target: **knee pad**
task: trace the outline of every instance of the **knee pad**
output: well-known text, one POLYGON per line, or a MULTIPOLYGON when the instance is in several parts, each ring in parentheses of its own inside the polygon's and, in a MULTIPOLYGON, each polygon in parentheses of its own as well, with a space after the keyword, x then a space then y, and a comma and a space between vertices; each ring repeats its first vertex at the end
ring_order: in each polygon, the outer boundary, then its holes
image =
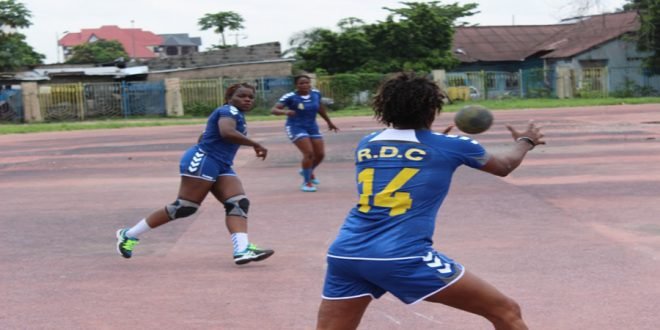
POLYGON ((199 204, 194 203, 186 200, 181 199, 177 199, 175 202, 165 207, 166 212, 171 220, 175 220, 175 219, 187 217, 195 213, 199 207, 199 204))
POLYGON ((244 218, 247 218, 248 211, 250 203, 246 195, 238 195, 228 199, 223 203, 225 208, 226 214, 227 215, 240 216, 244 218))

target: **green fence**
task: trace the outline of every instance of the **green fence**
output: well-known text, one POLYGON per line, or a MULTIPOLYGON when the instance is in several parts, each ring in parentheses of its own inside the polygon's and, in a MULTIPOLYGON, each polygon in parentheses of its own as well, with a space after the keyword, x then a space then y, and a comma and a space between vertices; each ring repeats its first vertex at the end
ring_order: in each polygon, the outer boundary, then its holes
POLYGON ((233 84, 238 83, 248 83, 252 85, 256 88, 255 102, 255 110, 252 112, 263 113, 268 113, 268 111, 279 99, 282 95, 293 90, 293 79, 290 75, 281 77, 232 78, 225 78, 194 80, 181 80, 181 92, 183 105, 185 114, 196 116, 205 116, 224 103, 224 91, 233 84))
MULTIPOLYGON (((638 67, 603 67, 578 69, 562 68, 555 70, 533 69, 510 72, 481 71, 475 72, 447 72, 444 83, 451 100, 491 99, 516 97, 523 98, 575 97, 639 97, 660 95, 660 76, 638 67)), ((152 82, 120 82, 98 83, 45 84, 38 86, 38 99, 42 118, 46 121, 62 121, 113 118, 125 118, 166 115, 164 81, 152 82)), ((223 97, 225 89, 235 83, 246 82, 256 86, 255 110, 251 113, 266 114, 282 95, 294 90, 293 77, 288 75, 278 77, 228 78, 181 80, 180 93, 185 115, 204 117, 224 103, 223 97)), ((324 102, 331 110, 369 104, 378 86, 388 75, 384 74, 338 74, 331 76, 319 76, 313 80, 314 86, 322 92, 324 102)), ((0 122, 22 122, 24 116, 21 89, 0 90, 0 122)))

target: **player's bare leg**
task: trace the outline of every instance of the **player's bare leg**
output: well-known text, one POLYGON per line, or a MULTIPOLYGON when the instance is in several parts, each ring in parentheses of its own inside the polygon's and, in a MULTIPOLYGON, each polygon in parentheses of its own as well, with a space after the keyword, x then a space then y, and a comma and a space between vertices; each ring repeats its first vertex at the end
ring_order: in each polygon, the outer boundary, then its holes
POLYGON ((325 156, 325 152, 324 143, 323 139, 318 138, 320 139, 311 139, 312 146, 313 150, 313 166, 314 168, 318 166, 323 160, 325 156))
MULTIPOLYGON (((203 201, 214 183, 206 180, 190 177, 182 176, 177 197, 177 198, 193 202, 200 205, 203 201)), ((168 214, 164 208, 160 208, 149 215, 146 219, 147 224, 153 229, 170 221, 168 214)))
POLYGON ((323 299, 319 308, 317 322, 317 330, 346 330, 357 329, 365 311, 372 299, 370 296, 359 297, 359 298, 336 300, 331 300, 323 299))
POLYGON ((307 192, 312 192, 316 191, 316 187, 313 185, 311 177, 313 172, 315 155, 314 152, 314 148, 311 139, 307 137, 296 140, 294 143, 299 150, 302 154, 301 166, 304 179, 303 185, 301 186, 301 190, 307 192))
MULTIPOLYGON (((234 196, 245 195, 245 193, 241 182, 237 176, 220 176, 214 185, 213 184, 212 192, 215 198, 221 203, 234 196)), ((227 228, 230 234, 233 234, 238 232, 247 233, 248 229, 247 221, 245 218, 238 216, 227 215, 225 219, 227 228)))
MULTIPOLYGON (((314 155, 313 165, 313 169, 315 169, 322 162, 325 157, 325 152, 324 143, 323 139, 319 138, 317 139, 311 139, 314 155)), ((319 182, 313 172, 312 175, 312 182, 315 184, 319 184, 319 182)))
POLYGON ((462 278, 452 285, 445 289, 427 298, 426 301, 440 303, 485 317, 494 325, 495 329, 512 329, 521 330, 528 328, 522 319, 520 307, 515 301, 501 293, 493 286, 476 276, 466 271, 462 278))
POLYGON ((240 265, 248 263, 252 261, 260 261, 269 257, 274 254, 274 250, 261 248, 254 244, 250 243, 248 236, 248 222, 247 213, 249 209, 249 201, 246 196, 241 182, 237 176, 220 176, 217 181, 213 186, 211 191, 216 199, 225 205, 226 210, 232 210, 226 212, 225 222, 232 239, 234 259, 235 263, 240 265))
POLYGON ((132 227, 119 229, 116 233, 117 243, 117 252, 125 258, 131 258, 135 246, 139 241, 138 237, 143 234, 168 222, 179 217, 186 217, 194 214, 205 198, 212 186, 213 182, 197 178, 182 176, 176 201, 168 206, 157 209, 132 227), (177 213, 177 207, 187 208, 186 212, 177 213))

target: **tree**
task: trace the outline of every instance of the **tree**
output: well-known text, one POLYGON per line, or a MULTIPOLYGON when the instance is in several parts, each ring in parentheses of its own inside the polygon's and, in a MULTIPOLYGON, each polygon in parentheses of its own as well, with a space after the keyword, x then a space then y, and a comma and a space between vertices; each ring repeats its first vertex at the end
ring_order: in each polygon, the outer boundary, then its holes
POLYGON ((202 30, 214 29, 214 33, 220 33, 221 37, 222 46, 214 46, 217 48, 227 48, 225 34, 224 35, 225 30, 235 31, 244 28, 242 24, 244 20, 241 15, 230 11, 226 12, 220 12, 212 14, 207 14, 203 17, 199 19, 198 23, 202 30))
POLYGON ((99 40, 97 41, 88 43, 84 43, 73 47, 72 51, 74 55, 65 63, 74 64, 98 64, 114 62, 116 60, 120 58, 128 58, 128 54, 124 49, 121 43, 115 40, 99 40))
POLYGON ((0 3, 0 31, 4 31, 5 27, 9 27, 13 29, 20 28, 25 28, 30 27, 31 23, 29 19, 31 17, 31 13, 22 3, 18 3, 14 0, 2 0, 0 3))
POLYGON ((13 0, 0 0, 0 70, 7 71, 14 70, 22 67, 38 65, 42 62, 45 56, 34 51, 34 49, 26 43, 24 35, 19 33, 6 31, 10 29, 13 30, 19 28, 28 28, 31 24, 30 19, 31 13, 24 5, 13 0))
POLYGON ((41 64, 45 56, 34 51, 32 47, 25 42, 25 36, 18 33, 3 34, 0 34, 0 71, 13 71, 13 70, 25 67, 32 67, 41 64))
POLYGON ((402 2, 406 7, 396 9, 382 8, 391 12, 385 21, 364 26, 357 18, 346 18, 339 22, 340 32, 336 33, 328 30, 317 30, 314 34, 302 35, 309 39, 296 41, 297 46, 295 50, 301 68, 311 72, 319 68, 331 73, 358 72, 390 72, 406 70, 427 71, 438 68, 450 68, 458 63, 451 50, 454 28, 459 18, 474 15, 477 4, 470 3, 461 6, 457 4, 441 5, 437 1, 426 3, 402 2))
POLYGON ((637 34, 638 39, 637 44, 639 50, 652 52, 651 56, 645 60, 645 65, 650 68, 658 70, 660 67, 660 1, 656 0, 628 0, 628 3, 624 5, 624 10, 635 10, 639 12, 641 23, 640 29, 637 34))

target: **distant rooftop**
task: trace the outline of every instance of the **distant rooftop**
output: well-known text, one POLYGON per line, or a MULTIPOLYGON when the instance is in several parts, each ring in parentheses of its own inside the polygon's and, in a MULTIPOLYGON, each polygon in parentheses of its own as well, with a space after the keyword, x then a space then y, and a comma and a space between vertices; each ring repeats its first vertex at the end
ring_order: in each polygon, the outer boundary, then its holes
POLYGON ((115 40, 120 42, 126 51, 131 57, 144 58, 153 58, 157 56, 149 47, 154 47, 162 44, 163 38, 149 31, 144 31, 138 28, 123 28, 113 25, 109 25, 98 28, 88 29, 83 29, 78 33, 69 33, 59 40, 59 45, 66 47, 71 47, 92 41, 96 39, 109 40, 115 40))
POLYGON ((160 34, 159 36, 163 38, 162 46, 201 46, 201 37, 191 37, 186 33, 181 33, 179 34, 160 34))
POLYGON ((489 61, 522 61, 533 54, 543 53, 542 58, 564 58, 571 57, 586 51, 596 46, 617 38, 627 33, 637 31, 640 27, 638 14, 633 11, 599 15, 587 16, 578 19, 572 19, 573 23, 567 23, 551 25, 491 26, 457 27, 453 42, 453 49, 458 59, 464 62, 489 61))

